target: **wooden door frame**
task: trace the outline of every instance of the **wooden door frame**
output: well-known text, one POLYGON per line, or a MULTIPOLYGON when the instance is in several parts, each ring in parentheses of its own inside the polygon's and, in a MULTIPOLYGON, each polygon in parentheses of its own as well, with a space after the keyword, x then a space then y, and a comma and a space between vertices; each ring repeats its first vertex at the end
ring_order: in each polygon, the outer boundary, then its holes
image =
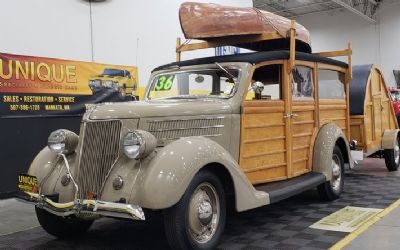
MULTIPOLYGON (((284 102, 284 110, 283 115, 287 114, 289 105, 288 103, 290 96, 291 98, 291 93, 289 88, 288 83, 289 82, 287 73, 288 69, 288 59, 280 59, 276 60, 267 61, 254 65, 249 75, 249 79, 247 83, 241 106, 244 107, 244 102, 248 101, 246 99, 251 82, 255 71, 259 68, 264 66, 275 65, 281 65, 281 77, 280 96, 280 100, 284 102)), ((286 121, 289 119, 284 119, 285 127, 285 134, 286 156, 286 178, 290 178, 290 174, 289 167, 291 170, 291 162, 288 161, 291 159, 291 147, 288 147, 288 140, 291 140, 288 135, 288 130, 290 133, 290 124, 288 128, 288 124, 291 122, 286 121)), ((263 100, 266 102, 273 102, 277 100, 263 100)), ((241 133, 240 140, 241 140, 240 145, 243 139, 241 133)), ((239 154, 239 163, 241 158, 239 154)), ((241 151, 239 148, 239 152, 241 151)), ((242 134, 242 128, 241 131, 242 134)))
MULTIPOLYGON (((349 75, 349 70, 342 67, 328 64, 324 63, 316 63, 316 70, 330 70, 340 72, 345 74, 345 84, 344 88, 346 96, 346 100, 345 98, 346 104, 346 131, 345 136, 348 141, 350 138, 350 107, 349 102, 350 84, 351 78, 349 75)), ((319 97, 317 94, 318 100, 317 98, 318 106, 318 123, 319 121, 319 112, 320 114, 319 105, 319 97)), ((318 82, 318 77, 316 72, 316 79, 318 82)), ((320 126, 319 124, 318 127, 320 126)))
MULTIPOLYGON (((308 155, 308 162, 307 169, 312 172, 312 160, 314 144, 318 132, 319 124, 318 94, 317 73, 316 74, 317 67, 317 63, 308 61, 296 60, 295 66, 303 66, 308 67, 312 69, 313 90, 313 94, 314 118, 314 126, 313 131, 311 137, 310 145, 308 155)), ((287 76, 288 80, 287 82, 289 94, 289 104, 288 102, 289 107, 288 112, 291 113, 293 112, 293 106, 294 102, 302 102, 303 100, 293 100, 292 85, 292 72, 287 72, 287 76)), ((293 122, 293 118, 290 118, 288 124, 289 122, 289 128, 290 140, 290 148, 291 154, 294 148, 293 143, 293 134, 292 130, 293 122)), ((294 177, 293 164, 294 166, 292 154, 290 155, 290 177, 294 177)), ((308 101, 310 100, 304 100, 304 102, 308 101)))

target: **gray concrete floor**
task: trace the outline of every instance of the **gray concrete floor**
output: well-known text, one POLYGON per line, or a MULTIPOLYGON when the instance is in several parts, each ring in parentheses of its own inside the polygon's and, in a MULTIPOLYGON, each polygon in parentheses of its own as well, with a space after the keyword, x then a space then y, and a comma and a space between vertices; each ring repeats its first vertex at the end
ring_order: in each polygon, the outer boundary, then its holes
POLYGON ((392 250, 390 249, 396 250, 400 249, 400 206, 381 219, 371 226, 365 231, 355 239, 348 244, 344 249, 348 250, 369 249, 374 250, 379 249, 392 250))
POLYGON ((398 171, 388 172, 385 166, 385 164, 384 159, 376 158, 367 158, 357 164, 355 167, 351 172, 358 173, 356 174, 361 174, 377 176, 400 176, 400 170, 398 171))
MULTIPOLYGON (((396 250, 400 249, 400 206, 375 223, 355 239, 348 244, 344 249, 348 250, 369 249, 374 250, 378 249, 383 250, 396 250)), ((354 172, 370 175, 381 176, 400 176, 400 171, 390 172, 387 171, 382 167, 384 159, 368 158, 355 167, 354 172), (376 163, 381 160, 380 164, 376 163)))
POLYGON ((38 222, 35 214, 33 205, 28 204, 20 202, 15 199, 6 199, 4 200, 0 200, 0 236, 2 236, 25 230, 39 226, 39 222, 38 222))

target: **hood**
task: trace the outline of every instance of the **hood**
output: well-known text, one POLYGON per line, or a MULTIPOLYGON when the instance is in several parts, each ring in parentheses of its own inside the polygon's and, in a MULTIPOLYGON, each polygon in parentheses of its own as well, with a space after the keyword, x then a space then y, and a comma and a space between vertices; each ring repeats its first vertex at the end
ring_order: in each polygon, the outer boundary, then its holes
POLYGON ((202 99, 190 100, 184 99, 186 100, 174 100, 152 101, 137 101, 118 103, 107 103, 96 105, 96 107, 90 114, 89 119, 93 120, 110 119, 121 119, 153 117, 185 116, 207 115, 220 114, 229 114, 233 112, 228 100, 212 99, 202 99))

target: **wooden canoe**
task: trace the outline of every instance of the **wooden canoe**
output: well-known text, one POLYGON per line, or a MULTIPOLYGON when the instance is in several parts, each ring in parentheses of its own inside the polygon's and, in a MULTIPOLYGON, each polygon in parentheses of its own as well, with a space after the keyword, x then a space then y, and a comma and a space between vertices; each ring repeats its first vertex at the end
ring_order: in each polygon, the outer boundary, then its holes
MULTIPOLYGON (((180 5, 179 16, 182 30, 186 39, 196 39, 208 41, 213 41, 228 37, 237 36, 241 37, 246 36, 253 36, 269 34, 279 35, 269 41, 268 40, 256 43, 248 43, 237 47, 243 47, 258 51, 278 49, 285 49, 280 46, 288 47, 288 35, 291 24, 291 20, 266 11, 259 10, 255 8, 249 8, 231 7, 215 4, 186 2, 180 5)), ((296 50, 311 52, 309 31, 302 25, 296 23, 296 43, 302 45, 296 50)))

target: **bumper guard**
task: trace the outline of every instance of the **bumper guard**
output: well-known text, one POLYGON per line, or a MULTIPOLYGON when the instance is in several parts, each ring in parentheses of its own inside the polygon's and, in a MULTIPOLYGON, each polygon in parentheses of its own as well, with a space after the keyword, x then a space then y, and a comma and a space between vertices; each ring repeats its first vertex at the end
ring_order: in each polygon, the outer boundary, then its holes
POLYGON ((136 205, 109 202, 97 200, 81 199, 77 199, 73 201, 65 203, 58 203, 53 201, 44 195, 40 195, 37 193, 35 193, 24 191, 22 193, 18 198, 19 200, 33 204, 53 214, 60 216, 65 216, 82 213, 87 213, 96 215, 100 215, 112 217, 125 218, 136 220, 145 220, 145 216, 142 208, 136 205))

